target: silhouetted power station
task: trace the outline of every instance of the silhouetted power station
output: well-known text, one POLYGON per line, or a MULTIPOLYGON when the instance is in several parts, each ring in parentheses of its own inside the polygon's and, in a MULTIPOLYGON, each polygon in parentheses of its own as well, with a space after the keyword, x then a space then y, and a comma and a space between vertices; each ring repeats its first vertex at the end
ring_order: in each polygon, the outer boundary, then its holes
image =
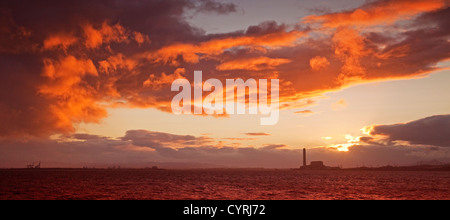
POLYGON ((304 148, 303 151, 303 167, 306 167, 307 166, 306 157, 306 148, 304 148))
POLYGON ((303 151, 303 166, 300 167, 301 170, 330 170, 341 169, 338 167, 331 167, 325 166, 323 161, 311 161, 310 165, 307 165, 306 150, 306 148, 304 148, 303 151))

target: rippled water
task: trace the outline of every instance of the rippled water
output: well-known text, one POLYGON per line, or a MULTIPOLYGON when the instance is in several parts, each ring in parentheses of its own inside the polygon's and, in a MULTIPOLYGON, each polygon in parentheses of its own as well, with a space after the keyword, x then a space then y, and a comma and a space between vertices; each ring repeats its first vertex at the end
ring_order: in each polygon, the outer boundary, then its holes
POLYGON ((287 200, 320 199, 450 199, 450 172, 398 171, 310 171, 288 170, 145 170, 43 170, 0 170, 0 199, 118 199, 171 200, 226 199, 287 200))

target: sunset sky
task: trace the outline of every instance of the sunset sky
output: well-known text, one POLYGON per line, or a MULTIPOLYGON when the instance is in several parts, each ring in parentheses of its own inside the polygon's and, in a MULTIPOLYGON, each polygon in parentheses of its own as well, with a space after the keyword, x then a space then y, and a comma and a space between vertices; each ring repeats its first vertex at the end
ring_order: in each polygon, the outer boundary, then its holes
POLYGON ((110 166, 141 167, 159 165, 181 168, 204 167, 243 167, 294 168, 301 165, 301 149, 308 148, 308 161, 323 160, 326 165, 350 167, 363 166, 408 165, 431 161, 450 162, 450 4, 447 0, 194 0, 73 0, 63 1, 3 0, 0 4, 0 167, 23 167, 29 163, 41 161, 43 167, 106 167, 110 166), (170 91, 172 82, 177 79, 187 79, 192 83, 195 70, 203 70, 203 80, 215 78, 223 82, 227 79, 280 79, 280 113, 278 125, 260 126, 261 115, 176 115, 171 112, 171 100, 178 93, 170 91))

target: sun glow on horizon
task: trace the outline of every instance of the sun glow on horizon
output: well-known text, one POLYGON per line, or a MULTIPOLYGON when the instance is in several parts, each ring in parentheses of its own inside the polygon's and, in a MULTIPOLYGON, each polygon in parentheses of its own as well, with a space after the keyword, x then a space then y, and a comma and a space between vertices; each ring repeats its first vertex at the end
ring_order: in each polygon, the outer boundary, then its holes
POLYGON ((347 141, 347 143, 341 144, 335 144, 329 145, 329 148, 335 149, 340 152, 349 152, 349 148, 358 145, 360 142, 360 138, 362 137, 353 137, 353 136, 349 134, 345 136, 345 138, 347 141))

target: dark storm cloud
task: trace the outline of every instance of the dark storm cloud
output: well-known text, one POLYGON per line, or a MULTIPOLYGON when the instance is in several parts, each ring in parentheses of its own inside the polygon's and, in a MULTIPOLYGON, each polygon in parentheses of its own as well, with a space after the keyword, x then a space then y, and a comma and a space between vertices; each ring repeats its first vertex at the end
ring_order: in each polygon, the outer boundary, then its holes
MULTIPOLYGON (((398 141, 404 141, 408 142, 413 145, 424 145, 444 147, 450 147, 450 115, 438 115, 402 124, 384 125, 376 125, 372 126, 370 131, 370 135, 375 136, 381 136, 381 140, 384 142, 390 143, 398 141)), ((369 142, 374 140, 373 139, 363 140, 369 142)))

